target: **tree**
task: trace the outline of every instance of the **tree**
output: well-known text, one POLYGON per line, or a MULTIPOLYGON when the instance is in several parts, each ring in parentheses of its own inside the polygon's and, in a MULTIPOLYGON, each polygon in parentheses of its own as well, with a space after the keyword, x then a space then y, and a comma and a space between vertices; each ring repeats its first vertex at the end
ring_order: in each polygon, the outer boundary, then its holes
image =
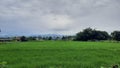
POLYGON ((35 36, 31 36, 27 38, 28 40, 33 41, 31 40, 36 40, 36 37, 35 36))
POLYGON ((87 28, 85 29, 81 32, 77 33, 76 36, 75 40, 80 41, 87 41, 92 40, 90 41, 101 40, 107 40, 109 38, 109 34, 105 31, 99 31, 91 28, 87 28))
POLYGON ((63 35, 62 40, 65 40, 67 38, 64 36, 63 35))
POLYGON ((52 40, 52 39, 51 35, 49 38, 48 36, 48 40, 52 40))
POLYGON ((20 41, 22 42, 27 41, 27 38, 25 36, 21 36, 23 37, 20 37, 20 41))
POLYGON ((91 40, 92 36, 92 31, 94 31, 90 28, 87 28, 82 31, 84 32, 80 32, 76 34, 76 39, 74 40, 81 41, 86 41, 91 40))
POLYGON ((120 41, 120 31, 115 31, 111 33, 112 39, 118 41, 120 41))
POLYGON ((109 34, 105 31, 103 31, 93 30, 92 37, 91 39, 96 40, 106 40, 110 38, 109 34))

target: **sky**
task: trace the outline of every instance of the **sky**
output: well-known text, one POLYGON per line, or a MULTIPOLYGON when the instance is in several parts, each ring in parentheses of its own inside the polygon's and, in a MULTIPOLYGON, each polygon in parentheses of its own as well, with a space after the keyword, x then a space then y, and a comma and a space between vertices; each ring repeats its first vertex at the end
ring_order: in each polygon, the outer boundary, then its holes
POLYGON ((80 31, 81 31, 86 28, 90 27, 94 29, 106 31, 110 33, 111 32, 115 30, 120 30, 120 0, 0 0, 0 28, 1 30, 0 35, 21 35, 40 34, 56 34, 69 35, 73 35, 80 31))

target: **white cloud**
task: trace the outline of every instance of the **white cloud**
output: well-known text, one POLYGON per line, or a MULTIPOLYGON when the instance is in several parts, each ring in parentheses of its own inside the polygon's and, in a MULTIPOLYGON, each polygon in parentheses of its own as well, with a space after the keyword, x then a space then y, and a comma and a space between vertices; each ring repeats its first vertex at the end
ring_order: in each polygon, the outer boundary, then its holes
POLYGON ((42 17, 42 19, 45 25, 46 24, 48 26, 45 26, 51 29, 66 29, 67 27, 67 29, 72 25, 70 24, 74 24, 73 23, 72 19, 68 18, 70 17, 66 15, 60 15, 48 14, 50 15, 46 15, 42 17))
POLYGON ((91 27, 100 29, 105 30, 110 32, 117 29, 120 29, 120 22, 119 24, 120 18, 120 1, 116 0, 58 0, 60 1, 56 0, 1 0, 0 5, 0 28, 7 30, 6 33, 12 32, 17 33, 23 32, 34 33, 55 33, 72 34, 73 34, 87 27, 91 27))

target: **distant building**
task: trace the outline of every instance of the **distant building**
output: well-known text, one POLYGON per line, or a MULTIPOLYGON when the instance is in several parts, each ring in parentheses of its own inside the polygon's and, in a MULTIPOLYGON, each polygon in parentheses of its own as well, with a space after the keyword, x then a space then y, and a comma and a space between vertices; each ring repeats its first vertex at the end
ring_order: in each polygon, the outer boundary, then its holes
POLYGON ((0 42, 9 42, 13 40, 14 39, 8 38, 0 38, 0 42))
POLYGON ((22 37, 15 37, 15 39, 13 40, 20 41, 22 40, 20 38, 22 37))

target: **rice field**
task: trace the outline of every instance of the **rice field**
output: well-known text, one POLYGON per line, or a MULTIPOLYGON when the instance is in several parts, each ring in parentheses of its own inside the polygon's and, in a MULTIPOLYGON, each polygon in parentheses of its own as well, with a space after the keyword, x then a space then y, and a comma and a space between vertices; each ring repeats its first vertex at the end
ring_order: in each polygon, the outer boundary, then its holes
POLYGON ((110 68, 114 65, 120 65, 120 43, 106 42, 87 42, 69 41, 32 41, 30 42, 18 42, 0 43, 0 68, 110 68))

